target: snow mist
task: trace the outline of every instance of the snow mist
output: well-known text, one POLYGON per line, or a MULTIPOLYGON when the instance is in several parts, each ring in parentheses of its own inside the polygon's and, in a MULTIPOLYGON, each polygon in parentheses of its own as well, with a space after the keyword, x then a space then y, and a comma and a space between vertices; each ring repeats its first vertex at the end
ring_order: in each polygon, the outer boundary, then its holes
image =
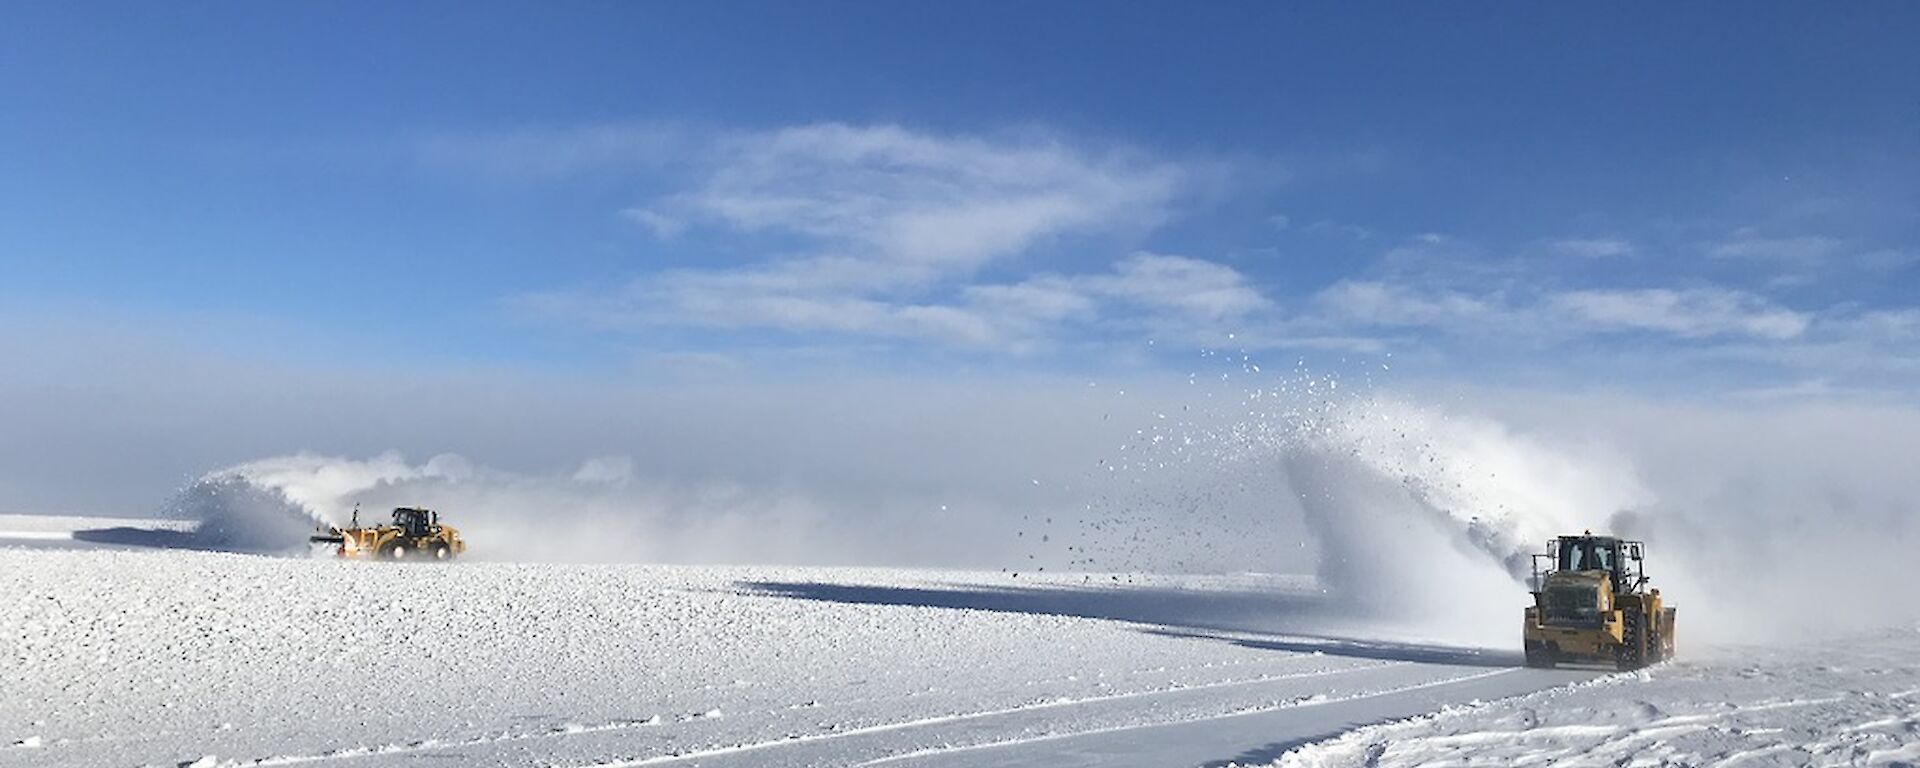
POLYGON ((1300 511, 1318 545, 1320 583, 1357 614, 1431 626, 1448 636, 1492 641, 1517 633, 1517 606, 1526 604, 1524 580, 1530 573, 1531 557, 1554 535, 1604 529, 1609 518, 1650 500, 1627 463, 1606 451, 1522 435, 1486 419, 1450 415, 1387 398, 1371 397, 1328 407, 1303 422, 1274 448, 1272 459, 1297 496, 1300 511))
POLYGON ((552 475, 529 475, 481 467, 456 454, 441 454, 417 465, 390 451, 366 460, 305 453, 257 460, 209 473, 177 495, 167 508, 169 516, 199 520, 203 543, 224 549, 257 552, 306 552, 306 538, 316 526, 345 526, 358 506, 361 524, 383 523, 394 506, 420 506, 444 511, 445 522, 462 530, 469 543, 469 558, 558 562, 776 562, 838 552, 822 546, 814 532, 821 516, 815 507, 798 498, 753 493, 731 485, 675 486, 635 479, 630 459, 602 456, 585 461, 574 471, 552 475))
POLYGON ((1229 374, 1194 375, 1189 390, 1163 407, 1180 418, 1148 420, 1109 462, 1118 481, 1089 526, 1114 541, 1151 540, 1089 565, 1152 569, 1168 566, 1154 548, 1175 542, 1166 532, 1211 526, 1216 557, 1199 570, 1267 570, 1299 568, 1288 542, 1249 557, 1240 545, 1252 535, 1201 513, 1229 491, 1189 503, 1193 484, 1263 475, 1264 507, 1275 531, 1293 530, 1313 547, 1311 566, 1337 613, 1395 636, 1516 646, 1532 558, 1555 536, 1590 531, 1646 541, 1648 575, 1680 609, 1683 643, 1789 640, 1920 621, 1920 591, 1907 589, 1912 551, 1920 550, 1920 475, 1906 465, 1920 452, 1920 411, 1899 405, 1720 402, 1660 404, 1628 397, 1468 391, 1437 401, 1306 371, 1264 373, 1244 356, 1229 374))

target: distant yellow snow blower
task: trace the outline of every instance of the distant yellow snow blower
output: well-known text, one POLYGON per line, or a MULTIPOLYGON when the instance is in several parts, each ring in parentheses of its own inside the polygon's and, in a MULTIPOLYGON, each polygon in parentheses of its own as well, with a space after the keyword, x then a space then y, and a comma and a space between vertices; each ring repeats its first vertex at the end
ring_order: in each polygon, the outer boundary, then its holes
POLYGON ((1673 655, 1676 608, 1665 605, 1659 589, 1649 589, 1643 566, 1643 542, 1593 535, 1590 531, 1582 535, 1554 538, 1548 553, 1534 555, 1533 606, 1526 607, 1523 631, 1526 664, 1531 667, 1552 667, 1559 663, 1610 664, 1627 671, 1663 661, 1673 655))
POLYGON ((336 555, 345 558, 375 558, 398 561, 414 559, 448 560, 464 552, 466 547, 456 528, 440 524, 437 512, 425 509, 402 507, 393 510, 392 524, 363 527, 359 526, 357 506, 350 526, 345 528, 329 527, 324 532, 313 535, 310 541, 336 545, 336 555))

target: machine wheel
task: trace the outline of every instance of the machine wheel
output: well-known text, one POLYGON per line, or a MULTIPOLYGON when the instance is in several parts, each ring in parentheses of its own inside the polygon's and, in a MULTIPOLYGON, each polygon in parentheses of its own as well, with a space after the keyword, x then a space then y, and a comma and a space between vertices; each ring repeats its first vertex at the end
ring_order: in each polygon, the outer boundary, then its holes
POLYGON ((1621 646, 1616 650, 1616 668, 1623 671, 1638 669, 1646 665, 1647 650, 1648 646, 1644 617, 1639 611, 1625 613, 1623 617, 1623 638, 1621 646))
POLYGON ((450 547, 444 543, 436 543, 431 547, 430 552, 432 559, 439 561, 444 561, 452 559, 453 555, 450 547))
POLYGON ((1542 645, 1528 643, 1525 648, 1525 665, 1530 668, 1552 668, 1556 665, 1552 652, 1542 645))
POLYGON ((408 559, 409 555, 409 549, 400 542, 394 541, 382 546, 378 553, 382 558, 397 561, 408 559))

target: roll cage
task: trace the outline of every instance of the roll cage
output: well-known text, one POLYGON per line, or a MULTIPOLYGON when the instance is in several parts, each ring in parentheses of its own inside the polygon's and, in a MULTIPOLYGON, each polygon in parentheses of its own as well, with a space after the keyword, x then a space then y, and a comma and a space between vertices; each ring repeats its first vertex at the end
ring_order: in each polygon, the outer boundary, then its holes
POLYGON ((1556 537, 1550 543, 1546 553, 1532 555, 1533 569, 1532 592, 1542 592, 1548 575, 1562 571, 1580 572, 1601 571, 1608 575, 1615 594, 1635 594, 1649 581, 1644 572, 1644 542, 1613 537, 1585 534, 1578 536, 1556 537))

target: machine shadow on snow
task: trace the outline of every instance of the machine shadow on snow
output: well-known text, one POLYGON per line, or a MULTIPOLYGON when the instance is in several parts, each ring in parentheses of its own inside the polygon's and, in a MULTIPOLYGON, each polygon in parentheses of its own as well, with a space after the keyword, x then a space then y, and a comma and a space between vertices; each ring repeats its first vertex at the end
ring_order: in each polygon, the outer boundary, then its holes
POLYGON ((983 587, 977 586, 909 587, 802 582, 746 581, 735 586, 751 592, 795 599, 854 604, 913 606, 1066 616, 1156 625, 1141 631, 1164 636, 1214 640, 1256 649, 1420 663, 1491 667, 1519 667, 1525 663, 1521 653, 1496 649, 1401 643, 1328 634, 1322 629, 1327 619, 1350 618, 1350 611, 1337 600, 1324 596, 1245 591, 1212 592, 1159 588, 1087 589, 1068 587, 983 587))
POLYGON ((195 531, 125 527, 75 530, 71 533, 74 540, 91 544, 168 549, 179 549, 205 551, 230 551, 234 548, 225 541, 205 536, 195 531))
POLYGON ((1521 653, 1496 649, 1391 642, 1300 632, 1284 638, 1255 638, 1198 632, 1170 630, 1149 630, 1150 633, 1164 636, 1216 640, 1252 649, 1305 653, 1317 652, 1335 656, 1446 665, 1500 668, 1524 666, 1524 657, 1521 653))

